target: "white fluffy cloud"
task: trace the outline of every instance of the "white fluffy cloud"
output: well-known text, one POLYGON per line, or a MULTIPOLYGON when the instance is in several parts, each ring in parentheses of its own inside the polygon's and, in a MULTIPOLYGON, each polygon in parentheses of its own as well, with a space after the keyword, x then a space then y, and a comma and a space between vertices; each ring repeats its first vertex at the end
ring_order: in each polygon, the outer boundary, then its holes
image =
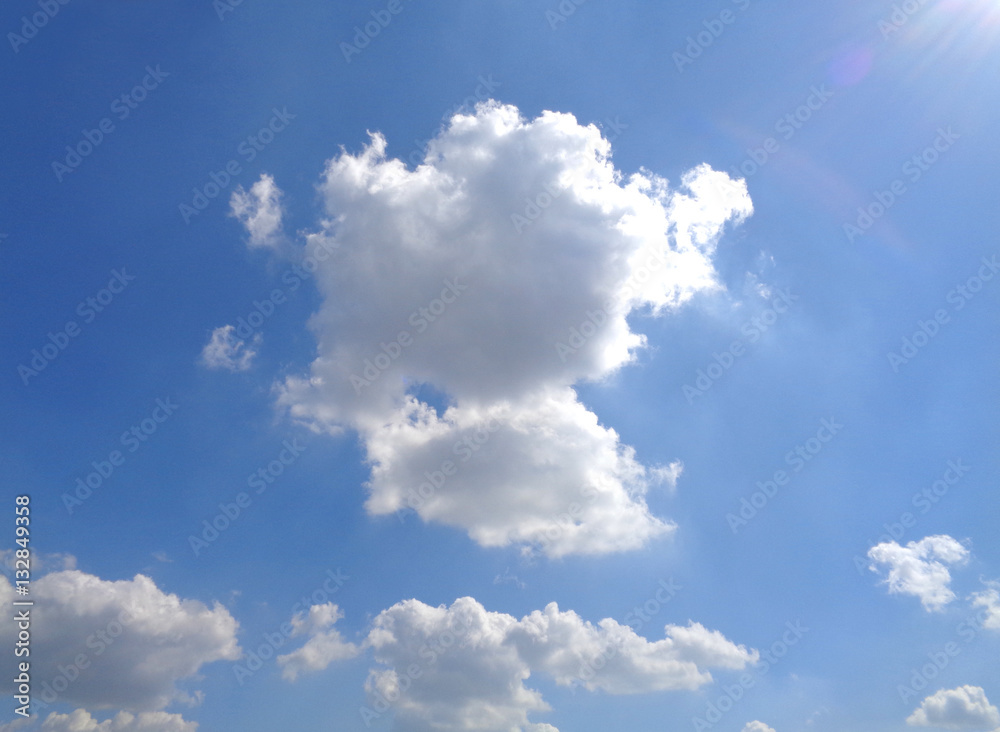
POLYGON ((767 725, 759 721, 752 721, 744 726, 742 732, 775 732, 775 730, 767 725))
POLYGON ((276 247, 280 242, 280 234, 283 211, 281 203, 281 192, 270 175, 262 174, 259 180, 253 184, 249 192, 245 191, 242 186, 238 186, 233 192, 230 199, 231 215, 237 218, 245 227, 249 236, 248 243, 249 247, 276 247))
POLYGON ((292 636, 309 635, 306 644, 289 654, 278 656, 277 661, 282 670, 282 675, 286 680, 295 681, 301 673, 320 671, 328 667, 331 662, 356 656, 361 651, 356 645, 344 641, 340 633, 331 626, 344 616, 335 603, 311 606, 308 613, 297 613, 290 622, 293 628, 292 636))
POLYGON ((429 730, 448 731, 510 732, 514 730, 557 730, 549 725, 529 723, 528 715, 550 709, 539 692, 524 685, 532 673, 549 675, 560 685, 576 685, 613 694, 695 689, 713 680, 708 668, 739 670, 756 661, 759 655, 694 622, 684 626, 667 625, 664 639, 651 642, 610 618, 593 625, 571 611, 560 611, 555 602, 519 620, 504 613, 490 612, 471 597, 457 599, 450 607, 432 607, 413 599, 399 603, 377 615, 367 641, 381 667, 372 670, 366 683, 371 705, 369 714, 380 715, 393 708, 398 728, 412 732, 429 730))
POLYGON ((319 345, 309 376, 286 380, 280 402, 296 417, 331 433, 350 426, 361 434, 372 468, 367 509, 377 515, 410 508, 426 520, 456 526, 487 547, 518 544, 556 555, 630 550, 672 530, 673 523, 650 514, 645 498, 650 487, 672 471, 647 466, 579 401, 572 385, 583 380, 600 380, 632 360, 645 338, 632 332, 625 316, 637 311, 660 314, 676 309, 698 293, 721 289, 711 259, 726 224, 741 221, 753 211, 745 186, 703 165, 683 175, 679 189, 648 172, 624 178, 610 162, 610 145, 595 126, 581 126, 572 115, 547 112, 528 122, 513 106, 480 104, 474 114, 459 115, 429 144, 425 161, 414 170, 385 156, 386 140, 377 133, 359 154, 342 153, 328 163, 321 187, 329 217, 313 236, 336 244, 336 255, 320 266, 315 279, 325 301, 311 321, 319 345), (420 388, 431 388, 447 402, 440 411, 414 398, 420 388))
POLYGON ((936 612, 956 598, 949 586, 951 578, 948 565, 960 565, 968 561, 969 551, 949 535, 935 535, 901 546, 895 542, 887 542, 876 545, 869 550, 868 555, 872 561, 871 570, 878 572, 878 565, 887 565, 889 574, 885 580, 890 593, 908 594, 919 597, 925 609, 936 612))
MULTIPOLYGON (((237 622, 221 604, 210 608, 198 601, 181 599, 158 589, 152 580, 140 574, 131 580, 107 581, 74 569, 47 574, 32 582, 32 672, 34 698, 50 704, 56 700, 92 708, 115 708, 138 711, 160 710, 173 700, 192 700, 175 683, 194 676, 203 665, 219 660, 234 660, 240 656, 236 638, 237 622)), ((4 654, 0 663, 1 689, 8 691, 16 674, 14 654, 4 654)), ((4 613, 0 620, 0 645, 12 648, 16 632, 12 613, 4 613)), ((0 576, 0 603, 9 608, 14 595, 10 581, 0 576)))
POLYGON ((122 711, 110 719, 99 722, 84 709, 77 709, 69 714, 60 714, 53 712, 42 722, 37 718, 16 721, 9 724, 0 724, 0 732, 197 732, 198 723, 185 721, 181 715, 162 712, 143 712, 137 715, 122 711))
POLYGON ((233 325, 226 325, 217 328, 212 332, 210 340, 203 349, 201 356, 205 366, 211 369, 225 369, 231 371, 244 371, 250 368, 252 361, 257 354, 255 347, 260 345, 262 338, 258 333, 254 338, 251 345, 247 345, 244 340, 238 338, 233 325))
POLYGON ((982 688, 967 685, 949 690, 943 689, 924 699, 920 707, 906 720, 908 724, 915 726, 929 726, 960 730, 968 729, 975 730, 986 730, 1000 725, 1000 713, 996 707, 990 704, 982 688))
POLYGON ((981 608, 985 608, 985 617, 982 622, 984 627, 989 629, 1000 630, 1000 583, 996 582, 986 582, 987 586, 986 590, 975 593, 971 597, 973 607, 981 608))

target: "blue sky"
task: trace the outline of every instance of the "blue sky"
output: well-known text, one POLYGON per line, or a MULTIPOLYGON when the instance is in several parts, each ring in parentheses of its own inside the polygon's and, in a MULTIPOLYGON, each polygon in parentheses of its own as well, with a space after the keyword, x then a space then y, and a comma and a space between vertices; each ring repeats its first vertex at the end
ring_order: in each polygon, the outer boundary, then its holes
MULTIPOLYGON (((997 543, 997 307, 1000 297, 996 191, 1000 6, 991 0, 837 3, 446 2, 276 3, 267 0, 83 4, 16 1, 0 12, 3 165, 0 169, 0 291, 3 505, 9 506, 3 603, 13 602, 15 496, 31 496, 32 719, 23 719, 8 680, 0 730, 580 730, 859 731, 1000 728, 1000 548, 997 543), (42 694, 60 676, 67 687, 50 703, 42 694)), ((3 679, 13 679, 15 627, 1 622, 3 679)))

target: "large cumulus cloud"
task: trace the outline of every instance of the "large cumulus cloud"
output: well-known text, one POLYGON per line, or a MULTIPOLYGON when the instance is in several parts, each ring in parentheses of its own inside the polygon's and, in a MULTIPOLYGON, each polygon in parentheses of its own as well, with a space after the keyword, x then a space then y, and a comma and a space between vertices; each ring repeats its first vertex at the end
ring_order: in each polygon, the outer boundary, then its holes
POLYGON ((367 509, 375 515, 410 509, 426 520, 454 525, 485 546, 518 544, 554 555, 628 550, 671 531, 673 522, 651 515, 644 498, 661 477, 677 477, 678 465, 648 467, 580 402, 572 386, 584 380, 600 380, 632 360, 645 341, 625 320, 630 313, 667 314, 700 293, 721 288, 711 258, 727 223, 740 221, 753 211, 745 186, 703 165, 684 175, 677 189, 647 171, 626 178, 612 166, 609 143, 594 125, 580 125, 572 115, 548 112, 528 121, 513 107, 486 102, 472 114, 458 114, 428 146, 425 161, 413 170, 386 155, 387 141, 377 133, 357 155, 343 151, 327 165, 320 187, 328 216, 306 242, 336 253, 315 272, 323 303, 311 321, 319 349, 308 374, 286 379, 279 398, 294 416, 323 431, 358 430, 372 466, 367 509), (430 390, 444 400, 433 408, 420 395, 430 390))
MULTIPOLYGON (((31 582, 31 667, 35 699, 47 703, 58 702, 75 703, 90 709, 113 708, 135 711, 158 711, 174 700, 189 701, 198 698, 182 691, 176 683, 196 675, 203 665, 219 660, 236 660, 240 652, 236 637, 238 623, 219 603, 210 608, 198 600, 183 599, 161 591, 150 578, 138 574, 132 580, 110 581, 76 570, 55 571, 31 582)), ((0 622, 0 645, 12 649, 17 629, 10 613, 5 613, 0 622)), ((1 689, 10 690, 17 659, 9 652, 0 662, 1 689)), ((0 577, 0 603, 9 608, 14 598, 13 585, 4 577, 0 577)))
POLYGON ((759 655, 694 622, 684 626, 666 625, 663 639, 650 641, 610 618, 593 625, 572 611, 563 611, 554 603, 519 620, 508 614, 488 611, 470 596, 456 600, 450 607, 433 607, 413 599, 399 603, 377 615, 366 642, 379 666, 371 671, 366 685, 373 705, 362 712, 369 721, 392 710, 397 728, 409 732, 450 731, 509 732, 513 730, 558 732, 549 724, 529 721, 529 715, 550 710, 540 693, 524 684, 534 674, 545 674, 563 686, 581 683, 587 690, 618 694, 697 689, 713 680, 709 668, 737 670, 755 662, 759 655))

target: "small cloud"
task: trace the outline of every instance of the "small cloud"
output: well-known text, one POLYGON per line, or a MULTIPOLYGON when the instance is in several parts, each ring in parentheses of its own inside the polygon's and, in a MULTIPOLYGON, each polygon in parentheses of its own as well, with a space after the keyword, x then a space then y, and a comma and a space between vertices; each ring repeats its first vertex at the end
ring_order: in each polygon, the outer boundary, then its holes
POLYGON ((992 581, 983 581, 988 589, 981 592, 974 593, 971 597, 973 607, 981 607, 986 609, 986 615, 982 622, 983 627, 996 630, 1000 630, 1000 582, 992 581))
POLYGON ((826 714, 829 714, 829 710, 826 706, 816 711, 806 720, 806 724, 810 726, 814 725, 816 720, 826 714))
POLYGON ((650 473, 651 480, 656 483, 665 484, 672 494, 676 489, 677 483, 679 478, 683 472, 684 466, 682 461, 677 460, 666 466, 662 466, 651 468, 650 473))
POLYGON ((248 245, 252 248, 257 247, 277 247, 281 240, 280 232, 283 213, 281 202, 282 193, 270 175, 262 174, 259 180, 253 185, 248 194, 241 185, 232 193, 230 201, 231 215, 237 218, 245 227, 249 235, 248 245))
POLYGON ((744 726, 742 732, 775 732, 775 730, 767 725, 759 721, 752 721, 744 726))
POLYGON ((768 285, 762 282, 760 278, 757 274, 750 272, 746 272, 744 288, 744 292, 748 294, 752 294, 766 300, 771 298, 773 294, 773 289, 768 285))
POLYGON ((335 603, 311 606, 307 614, 297 613, 291 620, 293 631, 291 636, 310 635, 305 645, 289 654, 278 656, 277 660, 282 669, 282 677, 289 681, 295 682, 299 675, 308 672, 317 672, 326 669, 332 662, 355 657, 361 651, 355 644, 344 641, 339 631, 331 627, 344 616, 335 603))
POLYGON ((1000 713, 996 707, 990 704, 982 688, 968 685, 949 690, 943 689, 924 699, 920 707, 907 718, 907 724, 914 726, 930 726, 956 730, 983 730, 993 728, 1000 724, 1000 713))
POLYGON ((504 584, 509 583, 513 584, 520 589, 526 589, 526 584, 520 580, 517 576, 510 574, 509 567, 507 567, 503 575, 496 575, 493 581, 494 585, 504 584))
POLYGON ((233 372, 246 370, 250 368, 253 359, 257 354, 256 348, 262 341, 262 337, 259 333, 254 336, 250 346, 236 336, 234 326, 227 325, 215 329, 212 333, 211 338, 204 348, 201 355, 202 362, 208 369, 225 369, 233 372))
MULTIPOLYGON (((76 557, 67 553, 37 553, 32 549, 29 556, 30 565, 36 576, 45 573, 76 569, 77 563, 76 557)), ((6 576, 13 576, 16 566, 16 555, 14 549, 0 550, 0 569, 6 576)))
POLYGON ((152 553, 152 555, 157 561, 165 563, 170 563, 174 561, 170 559, 165 551, 160 550, 152 553))
POLYGON ((947 565, 962 565, 968 560, 969 551, 956 540, 948 535, 935 535, 926 537, 918 542, 910 542, 904 547, 895 542, 880 543, 869 550, 868 557, 873 561, 869 569, 878 572, 878 565, 888 565, 888 576, 884 581, 889 587, 890 594, 906 594, 919 597, 924 608, 930 612, 938 611, 956 598, 949 586, 951 578, 947 565))

